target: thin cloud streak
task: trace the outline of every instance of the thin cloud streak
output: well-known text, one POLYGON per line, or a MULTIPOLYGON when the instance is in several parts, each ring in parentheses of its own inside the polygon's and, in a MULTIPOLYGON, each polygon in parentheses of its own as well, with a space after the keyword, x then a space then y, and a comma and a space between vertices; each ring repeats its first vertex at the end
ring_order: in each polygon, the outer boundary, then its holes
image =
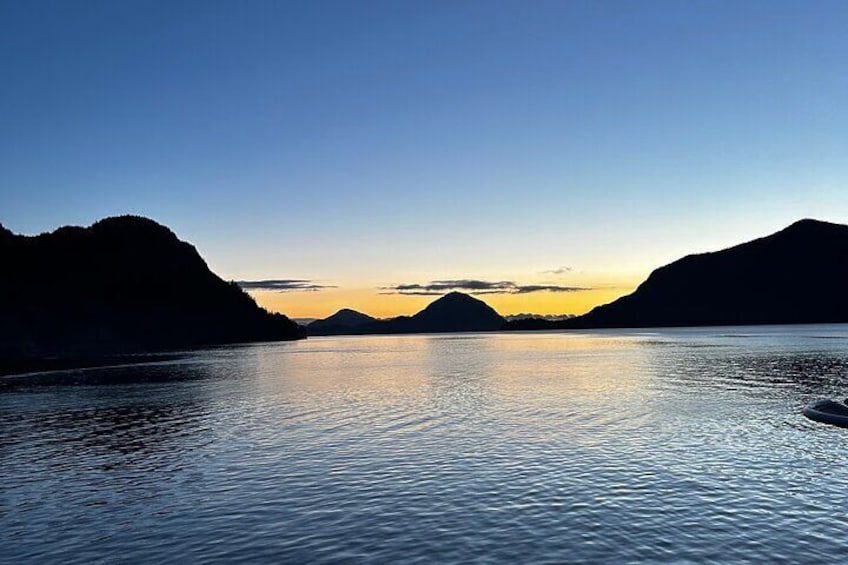
POLYGON ((561 266, 561 267, 553 269, 542 271, 543 274, 551 274, 560 275, 572 272, 574 270, 573 267, 567 266, 561 266))
POLYGON ((476 279, 458 279, 454 280, 436 280, 425 284, 413 283, 407 283, 384 287, 380 288, 382 294, 395 294, 419 296, 438 295, 453 291, 461 291, 476 295, 485 294, 523 294, 539 292, 576 292, 592 290, 591 288, 548 284, 534 284, 522 285, 512 281, 488 281, 476 279))
POLYGON ((235 281, 243 290, 258 290, 284 292, 313 292, 338 287, 331 285, 323 285, 315 283, 311 280, 307 279, 270 279, 266 280, 244 281, 235 281))

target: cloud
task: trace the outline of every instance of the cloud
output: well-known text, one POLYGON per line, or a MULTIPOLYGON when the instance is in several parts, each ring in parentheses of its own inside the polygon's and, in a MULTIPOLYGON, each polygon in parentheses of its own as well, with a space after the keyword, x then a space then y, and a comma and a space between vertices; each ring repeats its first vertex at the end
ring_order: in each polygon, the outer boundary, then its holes
POLYGON ((548 270, 542 271, 542 273, 547 274, 551 274, 560 275, 572 272, 574 267, 566 266, 562 266, 557 268, 548 270))
POLYGON ((311 291, 312 292, 332 288, 338 288, 335 286, 317 284, 310 280, 306 279, 274 279, 270 280, 242 281, 235 281, 243 290, 259 290, 283 292, 311 291))
POLYGON ((426 284, 402 284, 391 287, 384 287, 385 289, 401 292, 417 292, 438 293, 453 290, 480 291, 505 290, 513 287, 514 283, 507 281, 486 281, 474 279, 461 279, 459 280, 440 280, 432 281, 426 284))
POLYGON ((381 287, 381 294, 424 295, 438 295, 453 291, 461 291, 476 295, 485 294, 522 294, 538 292, 574 292, 590 290, 591 288, 544 284, 537 284, 521 285, 511 281, 488 281, 476 279, 457 279, 455 280, 436 280, 425 284, 411 283, 400 284, 392 286, 381 287))
POLYGON ((519 285, 515 287, 515 293, 522 294, 536 292, 574 292, 590 290, 592 288, 584 287, 577 287, 557 285, 519 285))

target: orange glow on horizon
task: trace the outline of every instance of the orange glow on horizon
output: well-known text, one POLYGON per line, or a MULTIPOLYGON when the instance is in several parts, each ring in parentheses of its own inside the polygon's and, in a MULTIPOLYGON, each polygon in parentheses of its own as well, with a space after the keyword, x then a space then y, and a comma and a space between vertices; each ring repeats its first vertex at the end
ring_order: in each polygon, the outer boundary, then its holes
MULTIPOLYGON (((280 312, 292 318, 324 318, 343 308, 350 308, 378 318, 385 318, 415 314, 441 295, 417 295, 383 294, 372 288, 355 289, 330 289, 313 292, 250 291, 251 296, 263 307, 274 312, 280 312)), ((503 315, 523 313, 546 314, 582 314, 599 305, 608 303, 633 291, 637 283, 624 284, 572 292, 543 292, 520 294, 486 294, 475 296, 503 315)))

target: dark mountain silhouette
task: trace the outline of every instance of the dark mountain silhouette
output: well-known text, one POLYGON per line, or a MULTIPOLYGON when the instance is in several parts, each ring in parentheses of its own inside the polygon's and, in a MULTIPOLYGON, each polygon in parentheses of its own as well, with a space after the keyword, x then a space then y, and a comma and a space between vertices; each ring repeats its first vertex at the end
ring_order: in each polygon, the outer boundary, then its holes
POLYGON ((411 327, 414 332, 450 332, 473 331, 489 331, 501 329, 505 321, 496 311, 482 301, 466 294, 458 292, 451 292, 431 303, 423 310, 408 319, 400 322, 401 326, 411 327))
POLYGON ((101 220, 89 227, 62 227, 53 232, 32 237, 15 235, 5 228, 0 229, 0 257, 4 273, 0 281, 0 361, 25 357, 31 358, 85 356, 178 348, 247 341, 296 339, 304 336, 304 330, 282 315, 268 313, 234 283, 227 283, 211 272, 194 247, 180 240, 167 228, 143 217, 123 216, 101 220))
POLYGON ((314 321, 307 325, 307 330, 310 335, 334 335, 346 333, 346 330, 378 321, 377 319, 366 314, 350 309, 345 308, 326 318, 314 321))
POLYGON ((480 300, 459 292, 451 292, 428 305, 425 309, 412 316, 403 316, 387 320, 380 320, 365 324, 343 328, 337 334, 386 334, 488 331, 500 330, 506 321, 496 311, 480 300))
POLYGON ((502 329, 506 331, 531 331, 542 330, 563 329, 565 320, 552 320, 541 317, 530 317, 517 319, 507 321, 502 329))
POLYGON ((544 314, 522 313, 507 315, 503 317, 509 322, 533 319, 537 319, 551 321, 559 321, 575 317, 575 314, 544 314))
POLYGON ((574 319, 552 323, 525 321, 508 324, 506 329, 529 329, 764 324, 848 322, 848 226, 806 219, 797 222, 772 235, 716 252, 688 256, 656 270, 631 294, 574 319))

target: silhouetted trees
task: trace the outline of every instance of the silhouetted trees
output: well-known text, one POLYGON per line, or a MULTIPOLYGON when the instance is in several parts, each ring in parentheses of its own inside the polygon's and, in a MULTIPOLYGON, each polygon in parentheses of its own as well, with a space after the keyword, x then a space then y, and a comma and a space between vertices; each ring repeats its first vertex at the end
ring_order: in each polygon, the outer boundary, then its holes
POLYGON ((304 336, 303 329, 283 315, 267 313, 236 284, 226 282, 211 272, 193 246, 178 239, 171 230, 148 219, 134 215, 103 219, 88 228, 66 227, 34 237, 17 236, 4 228, 0 230, 0 259, 3 265, 3 275, 0 279, 0 357, 85 355, 176 348, 246 341, 295 339, 304 336))

